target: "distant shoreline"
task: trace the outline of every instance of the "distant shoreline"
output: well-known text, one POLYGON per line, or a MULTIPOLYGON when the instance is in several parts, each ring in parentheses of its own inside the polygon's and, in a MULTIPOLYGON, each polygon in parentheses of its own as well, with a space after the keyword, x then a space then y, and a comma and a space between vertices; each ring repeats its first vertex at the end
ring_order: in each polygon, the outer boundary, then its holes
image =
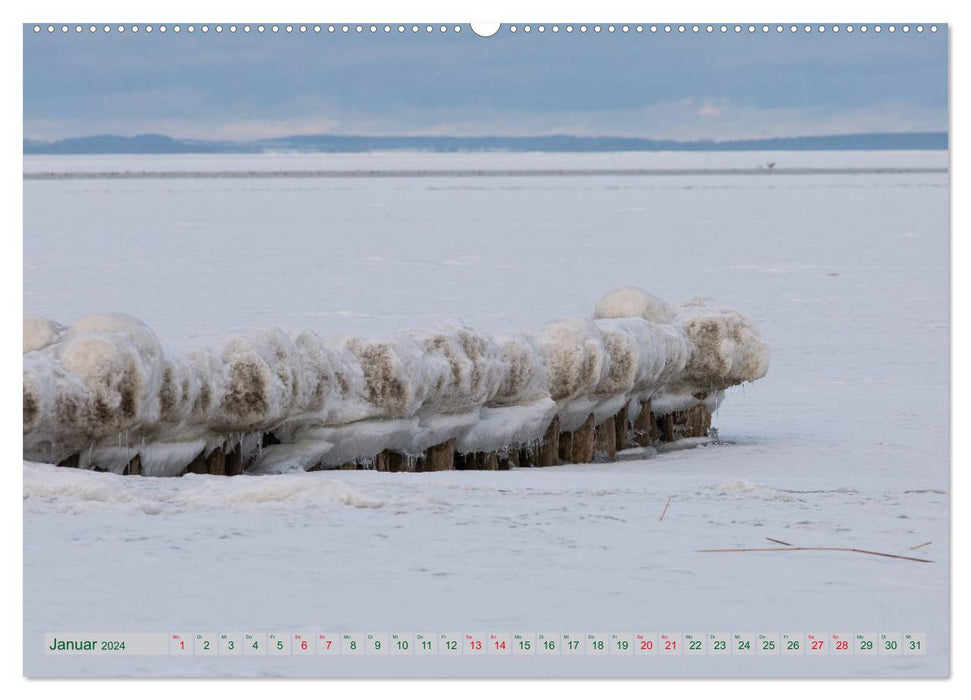
POLYGON ((948 132, 904 132, 898 133, 873 133, 716 141, 712 140, 682 141, 610 136, 568 136, 564 135, 501 137, 309 135, 247 141, 225 141, 180 139, 154 134, 132 136, 100 135, 51 141, 23 140, 23 155, 67 155, 258 154, 287 152, 327 154, 388 152, 461 153, 519 153, 696 152, 783 151, 840 151, 927 150, 946 151, 949 146, 948 132))

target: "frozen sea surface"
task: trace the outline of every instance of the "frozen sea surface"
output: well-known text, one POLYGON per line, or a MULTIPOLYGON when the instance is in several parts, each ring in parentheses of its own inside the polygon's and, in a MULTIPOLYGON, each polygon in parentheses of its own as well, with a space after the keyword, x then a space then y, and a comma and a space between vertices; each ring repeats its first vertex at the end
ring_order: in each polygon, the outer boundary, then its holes
MULTIPOLYGON (((948 176, 913 174, 760 176, 293 180, 27 181, 24 186, 24 311, 66 322, 93 311, 124 311, 145 321, 169 348, 193 347, 234 328, 276 326, 370 335, 457 319, 487 331, 535 327, 552 318, 587 314, 606 289, 634 284, 672 300, 706 295, 752 316, 773 353, 768 377, 730 393, 713 421, 728 444, 662 454, 649 460, 495 473, 394 474, 329 472, 271 477, 135 479, 24 464, 25 670, 29 675, 708 675, 944 675, 948 669, 948 176), (929 651, 925 657, 656 659, 648 664, 618 658, 359 660, 325 664, 293 658, 100 661, 45 657, 41 648, 43 631, 626 631, 927 632, 929 651), (766 536, 805 546, 855 547, 932 558, 929 564, 838 552, 710 554, 697 549, 771 546, 766 536)), ((724 154, 726 168, 739 159, 831 167, 942 167, 941 154, 775 154, 724 154)), ((107 169, 94 158, 26 158, 25 170, 107 169)), ((114 169, 199 168, 167 157, 112 158, 114 169)), ((502 155, 503 168, 533 168, 549 155, 502 155)), ((445 157, 408 154, 408 167, 456 167, 445 157)), ((601 154, 569 157, 572 168, 605 163, 601 154)), ((373 156, 340 156, 345 165, 371 167, 373 156)), ((664 155, 676 167, 703 154, 664 155)), ((233 159, 201 159, 225 170, 233 159)))

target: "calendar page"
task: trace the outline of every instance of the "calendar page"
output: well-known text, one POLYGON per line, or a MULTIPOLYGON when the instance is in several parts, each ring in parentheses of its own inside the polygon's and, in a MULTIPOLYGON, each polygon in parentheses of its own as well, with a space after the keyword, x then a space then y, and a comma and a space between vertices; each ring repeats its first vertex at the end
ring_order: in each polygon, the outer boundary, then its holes
POLYGON ((949 243, 948 25, 930 22, 805 23, 80 22, 23 25, 23 672, 27 677, 572 678, 940 678, 949 675, 949 243))

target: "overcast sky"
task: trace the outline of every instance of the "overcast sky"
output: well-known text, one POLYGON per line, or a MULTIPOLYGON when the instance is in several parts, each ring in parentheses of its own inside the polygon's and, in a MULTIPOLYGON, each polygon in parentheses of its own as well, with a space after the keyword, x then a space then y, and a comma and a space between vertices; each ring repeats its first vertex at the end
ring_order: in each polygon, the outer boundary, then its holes
POLYGON ((349 134, 532 135, 542 134, 629 135, 651 138, 722 139, 891 131, 934 131, 947 129, 947 39, 944 27, 935 32, 767 34, 592 33, 501 33, 489 38, 476 37, 465 25, 461 34, 313 34, 151 32, 38 34, 24 28, 24 137, 42 139, 101 134, 161 133, 175 137, 238 139, 321 133, 349 134))

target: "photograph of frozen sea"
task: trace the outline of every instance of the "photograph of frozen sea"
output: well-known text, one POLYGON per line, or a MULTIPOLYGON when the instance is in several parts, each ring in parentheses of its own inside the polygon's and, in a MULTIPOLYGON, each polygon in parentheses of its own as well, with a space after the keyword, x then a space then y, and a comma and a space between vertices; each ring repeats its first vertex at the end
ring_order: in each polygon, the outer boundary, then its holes
POLYGON ((351 25, 170 25, 24 26, 23 477, 24 675, 29 677, 568 678, 941 678, 950 675, 949 175, 946 26, 929 24, 805 33, 759 25, 735 35, 652 32, 648 25, 502 25, 492 33, 462 25, 351 25))

